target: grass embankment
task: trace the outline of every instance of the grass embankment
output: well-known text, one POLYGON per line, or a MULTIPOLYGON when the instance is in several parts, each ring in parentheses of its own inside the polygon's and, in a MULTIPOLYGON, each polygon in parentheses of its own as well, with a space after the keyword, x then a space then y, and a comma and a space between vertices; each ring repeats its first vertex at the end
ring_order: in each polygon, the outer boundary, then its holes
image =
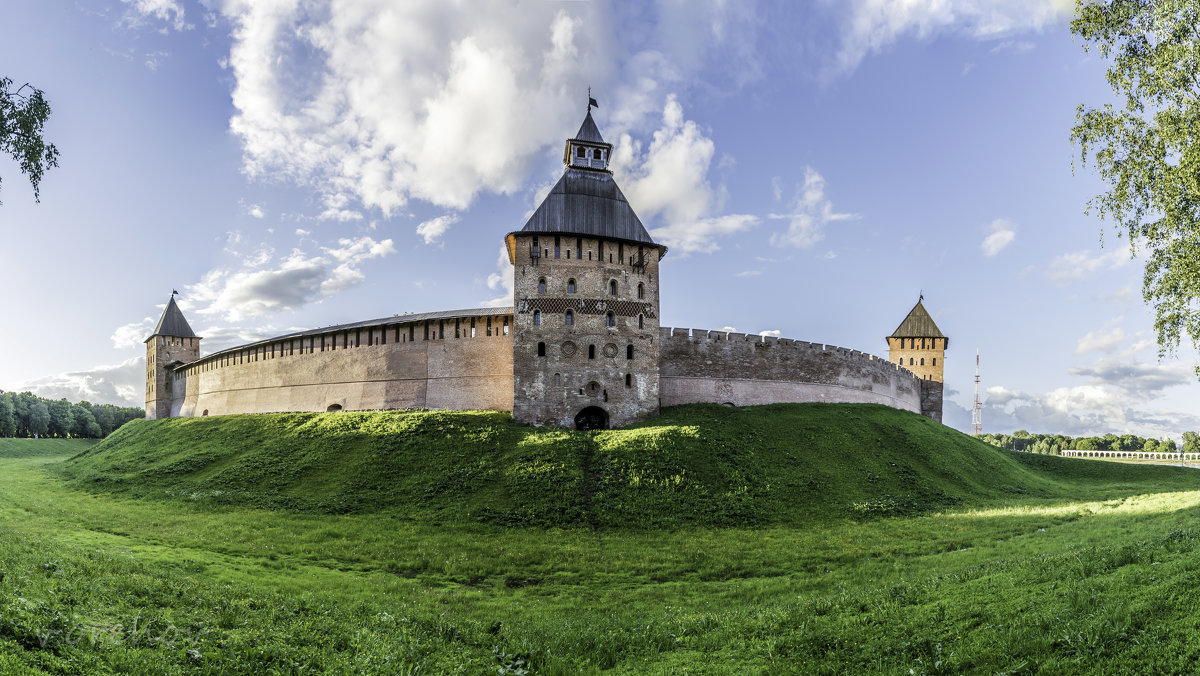
MULTIPOLYGON (((332 514, 379 512, 441 522, 479 521, 507 526, 649 528, 726 525, 801 524, 853 516, 918 513, 955 505, 990 504, 1018 495, 1044 498, 1097 497, 1129 493, 1128 471, 1108 465, 1004 453, 926 418, 884 407, 811 404, 735 409, 717 406, 679 406, 648 423, 591 434, 513 424, 508 414, 487 412, 410 412, 267 415, 172 419, 131 423, 62 468, 76 487, 132 496, 332 514)), ((1172 471, 1136 475, 1180 482, 1172 471)))
POLYGON ((138 425, 67 463, 49 457, 0 460, 0 674, 30 667, 54 673, 308 673, 522 673, 653 672, 726 673, 1194 672, 1200 666, 1198 580, 1192 561, 1200 547, 1200 474, 1175 468, 1139 467, 1001 452, 911 415, 867 406, 783 406, 761 409, 681 408, 637 428, 588 436, 515 426, 498 414, 349 414, 213 419, 190 429, 201 453, 218 453, 222 427, 235 450, 183 471, 186 420, 138 425), (270 467, 290 452, 307 470, 277 474, 270 467), (62 469, 90 491, 78 490, 57 477, 62 469), (278 429, 253 436, 253 420, 278 429), (408 434, 424 437, 416 449, 403 444, 408 434), (96 481, 108 468, 121 480, 96 481), (908 510, 921 515, 875 518, 908 510))
POLYGON ((98 441, 91 439, 49 439, 0 438, 0 458, 22 458, 73 455, 84 451, 98 441))

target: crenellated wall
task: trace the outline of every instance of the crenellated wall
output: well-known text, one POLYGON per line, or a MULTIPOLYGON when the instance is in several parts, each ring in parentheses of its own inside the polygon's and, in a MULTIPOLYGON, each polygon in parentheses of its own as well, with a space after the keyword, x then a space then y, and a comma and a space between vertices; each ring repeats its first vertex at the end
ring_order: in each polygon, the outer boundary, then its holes
MULTIPOLYGON (((778 403, 819 402, 842 403, 877 403, 928 415, 922 406, 922 381, 911 372, 883 359, 858 351, 795 340, 697 329, 661 328, 660 333, 660 389, 662 406, 706 402, 730 404, 738 406, 778 403)), ((940 387, 937 398, 937 418, 940 419, 940 387)))
POLYGON ((217 353, 175 369, 167 377, 172 379, 171 417, 297 411, 403 409, 500 410, 511 411, 513 399, 512 337, 509 332, 511 317, 479 317, 477 328, 469 316, 409 324, 369 326, 280 338, 217 353))

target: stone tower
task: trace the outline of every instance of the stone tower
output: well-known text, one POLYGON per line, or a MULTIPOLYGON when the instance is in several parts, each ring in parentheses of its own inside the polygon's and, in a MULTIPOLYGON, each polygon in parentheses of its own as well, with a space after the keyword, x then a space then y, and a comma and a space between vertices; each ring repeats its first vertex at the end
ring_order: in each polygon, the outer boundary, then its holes
POLYGON ((514 267, 514 420, 533 424, 592 429, 625 425, 656 414, 659 409, 659 264, 667 248, 653 241, 607 169, 612 147, 603 139, 591 115, 590 108, 576 136, 566 141, 563 175, 521 230, 506 235, 507 252, 514 267))
POLYGON ((199 344, 201 339, 193 331, 175 302, 173 293, 152 335, 146 339, 146 366, 147 370, 146 419, 170 418, 173 382, 173 370, 176 365, 188 363, 199 358, 199 344))
POLYGON ((948 345, 948 337, 942 333, 923 305, 923 296, 892 334, 886 338, 889 348, 889 360, 900 365, 916 374, 922 380, 922 414, 941 422, 942 417, 942 399, 944 364, 944 355, 948 345))

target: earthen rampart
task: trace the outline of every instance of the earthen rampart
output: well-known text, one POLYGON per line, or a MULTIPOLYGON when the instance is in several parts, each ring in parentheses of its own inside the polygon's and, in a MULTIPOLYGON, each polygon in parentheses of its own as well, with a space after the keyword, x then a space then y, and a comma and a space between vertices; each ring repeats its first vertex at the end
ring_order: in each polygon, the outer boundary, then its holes
POLYGON ((731 332, 665 327, 660 330, 660 390, 662 406, 707 402, 740 406, 779 403, 819 402, 842 403, 877 403, 922 414, 922 381, 913 373, 886 360, 859 351, 796 340, 731 332))

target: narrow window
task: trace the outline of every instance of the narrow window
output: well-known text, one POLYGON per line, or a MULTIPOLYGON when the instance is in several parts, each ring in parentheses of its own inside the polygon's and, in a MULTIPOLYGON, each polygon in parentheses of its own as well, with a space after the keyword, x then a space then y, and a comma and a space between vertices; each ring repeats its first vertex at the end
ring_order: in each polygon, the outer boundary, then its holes
POLYGON ((560 238, 556 236, 554 242, 554 258, 560 258, 560 238))
POLYGON ((644 328, 644 316, 640 314, 638 316, 638 328, 640 329, 644 328))
POLYGON ((613 255, 610 251, 609 256, 609 262, 612 263, 613 261, 613 255))
POLYGON ((588 358, 591 359, 595 359, 595 345, 593 344, 594 345, 589 345, 588 358))
POLYGON ((617 284, 616 280, 611 280, 609 286, 609 295, 613 295, 613 296, 617 295, 617 284))
POLYGON ((354 347, 361 347, 361 330, 356 330, 355 338, 355 342, 354 347))
POLYGON ((644 284, 639 283, 637 289, 637 299, 644 299, 644 284))
POLYGON ((623 242, 618 242, 618 252, 617 259, 622 261, 624 260, 623 249, 623 242))
POLYGON ((935 366, 937 365, 936 360, 937 358, 935 357, 933 358, 932 359, 932 365, 935 366))
POLYGON ((632 375, 628 373, 627 373, 625 377, 625 385, 628 389, 632 387, 632 375))
POLYGON ((476 323, 475 318, 471 318, 470 323, 470 337, 475 339, 476 335, 476 323))
POLYGON ((460 319, 456 318, 455 321, 455 329, 454 336, 456 339, 461 337, 461 332, 460 319))
POLYGON ((414 334, 415 332, 415 325, 409 324, 408 341, 411 342, 415 340, 414 334))
POLYGON ((538 236, 534 236, 532 240, 532 248, 535 253, 540 251, 538 236))
POLYGON ((573 326, 573 320, 574 318, 572 310, 567 310, 565 314, 565 325, 569 326, 573 326))
POLYGON ((626 356, 627 359, 633 359, 634 353, 634 346, 631 344, 627 345, 626 356))
POLYGON ((574 279, 569 279, 567 285, 567 292, 572 294, 576 292, 576 283, 574 279))
POLYGON ((545 278, 540 278, 538 282, 538 294, 546 294, 546 282, 545 278))
POLYGON ((503 335, 509 335, 509 319, 506 315, 503 320, 503 335))
POLYGON ((561 386, 561 374, 559 373, 555 373, 554 376, 554 386, 557 387, 561 386))
POLYGON ((924 366, 925 364, 925 358, 923 357, 921 358, 920 359, 920 365, 924 366))
POLYGON ((580 237, 576 239, 575 251, 575 255, 576 259, 582 258, 582 238, 580 237))
POLYGON ((430 320, 425 320, 424 325, 424 333, 423 340, 429 340, 430 320))
POLYGON ((910 357, 909 364, 910 365, 914 365, 914 358, 910 357))
POLYGON ((546 357, 546 346, 545 342, 539 342, 537 348, 537 356, 542 357, 546 357))
POLYGON ((577 157, 582 158, 586 157, 586 149, 582 146, 576 146, 577 152, 577 157))
POLYGON ((438 339, 444 339, 444 320, 438 320, 438 339))
POLYGON ((606 327, 616 327, 615 317, 613 312, 608 312, 606 315, 606 327))
POLYGON ((921 340, 921 347, 922 349, 926 349, 926 340, 927 339, 923 338, 921 340))
POLYGON ((541 324, 541 314, 539 310, 535 310, 533 317, 533 322, 536 326, 541 324))
POLYGON ((488 316, 486 323, 486 336, 492 336, 492 318, 488 316))
POLYGON ((603 240, 599 239, 597 241, 597 259, 602 262, 604 258, 604 253, 603 240))

